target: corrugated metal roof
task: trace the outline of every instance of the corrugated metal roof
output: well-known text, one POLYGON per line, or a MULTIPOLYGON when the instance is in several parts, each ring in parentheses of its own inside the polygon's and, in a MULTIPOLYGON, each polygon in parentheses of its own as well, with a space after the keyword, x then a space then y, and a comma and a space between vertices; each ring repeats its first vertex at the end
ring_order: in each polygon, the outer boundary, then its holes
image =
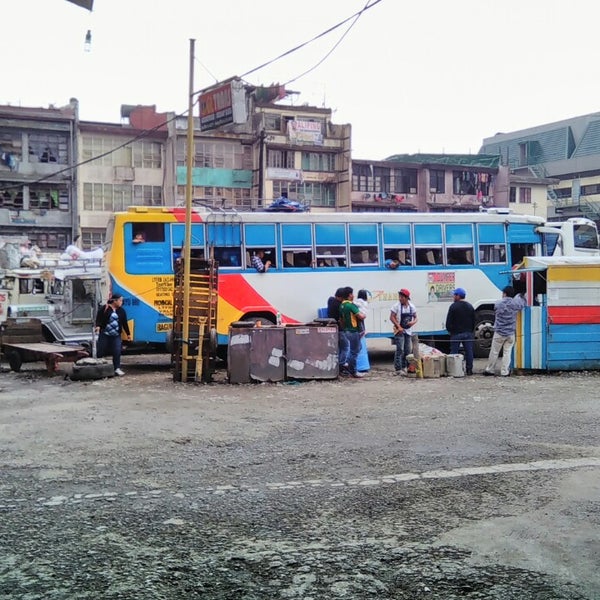
POLYGON ((419 164, 431 164, 451 166, 465 166, 474 167, 497 168, 500 164, 500 155, 468 154, 420 154, 400 154, 391 156, 385 159, 385 161, 392 162, 410 163, 419 164))

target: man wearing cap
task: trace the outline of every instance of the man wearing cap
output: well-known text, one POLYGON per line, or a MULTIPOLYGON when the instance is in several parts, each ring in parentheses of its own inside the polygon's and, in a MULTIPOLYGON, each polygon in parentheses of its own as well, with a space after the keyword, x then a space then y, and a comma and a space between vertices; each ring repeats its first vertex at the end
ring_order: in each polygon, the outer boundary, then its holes
POLYGON ((501 364, 501 375, 506 376, 510 375, 510 367, 512 351, 515 343, 515 338, 517 314, 526 306, 526 299, 520 294, 515 297, 515 289, 511 286, 507 286, 502 290, 503 294, 502 299, 498 300, 495 305, 495 312, 494 333, 487 365, 482 374, 489 376, 494 375, 495 365, 501 349, 503 354, 501 364))
POLYGON ((121 333, 124 331, 127 336, 127 340, 131 341, 131 335, 125 310, 122 308, 123 302, 123 295, 114 293, 105 305, 99 308, 96 316, 95 325, 95 332, 99 334, 97 350, 97 357, 101 358, 107 355, 112 355, 114 371, 117 376, 122 376, 126 373, 122 371, 120 362, 122 346, 121 341, 121 333))
POLYGON ((396 347, 394 362, 395 374, 400 375, 407 375, 407 362, 406 357, 412 350, 412 328, 418 321, 416 309, 414 305, 410 300, 410 291, 404 288, 398 291, 399 297, 399 301, 391 307, 390 319, 394 328, 394 340, 396 347))
POLYGON ((474 355, 473 351, 474 343, 475 315, 475 311, 472 305, 465 300, 467 294, 465 289, 458 287, 453 292, 454 302, 450 305, 446 320, 446 328, 450 335, 451 349, 451 354, 458 354, 461 343, 465 351, 466 375, 473 375, 473 361, 474 355))

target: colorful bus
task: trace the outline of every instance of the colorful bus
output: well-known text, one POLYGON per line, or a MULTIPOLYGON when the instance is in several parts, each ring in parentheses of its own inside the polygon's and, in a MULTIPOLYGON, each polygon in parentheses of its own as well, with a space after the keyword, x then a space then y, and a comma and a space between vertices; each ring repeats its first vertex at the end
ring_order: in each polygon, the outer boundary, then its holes
MULTIPOLYGON (((476 354, 485 355, 492 336, 493 306, 510 277, 509 270, 526 256, 543 254, 547 236, 554 235, 553 250, 572 247, 577 252, 573 223, 567 221, 554 227, 538 217, 493 212, 471 213, 318 213, 214 212, 194 208, 191 227, 191 256, 216 259, 219 266, 217 332, 219 344, 226 347, 229 325, 235 321, 258 320, 275 323, 279 312, 283 324, 311 322, 336 289, 343 286, 369 290, 368 336, 391 338, 390 307, 396 302, 399 288, 408 288, 419 315, 417 330, 424 339, 445 335, 445 319, 455 286, 465 287, 477 313, 476 354), (252 268, 252 256, 262 250, 272 266, 265 274, 252 268)), ((184 247, 186 209, 133 207, 126 212, 115 213, 108 230, 108 269, 112 291, 123 294, 134 342, 156 346, 167 344, 172 325, 174 266, 184 247)), ((583 236, 586 246, 590 245, 590 236, 583 236)))

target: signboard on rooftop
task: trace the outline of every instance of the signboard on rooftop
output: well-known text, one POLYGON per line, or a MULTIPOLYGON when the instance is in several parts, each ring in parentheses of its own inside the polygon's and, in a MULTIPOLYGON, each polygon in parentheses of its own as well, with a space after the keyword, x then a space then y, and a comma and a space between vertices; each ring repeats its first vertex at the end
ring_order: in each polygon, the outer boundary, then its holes
POLYGON ((288 135, 291 143, 305 143, 315 145, 323 145, 323 139, 322 124, 321 122, 302 120, 290 120, 288 123, 288 135))
POLYGON ((232 124, 238 124, 245 123, 247 119, 245 90, 242 81, 236 79, 223 84, 208 90, 201 94, 199 98, 200 116, 200 125, 201 131, 205 131, 232 124))

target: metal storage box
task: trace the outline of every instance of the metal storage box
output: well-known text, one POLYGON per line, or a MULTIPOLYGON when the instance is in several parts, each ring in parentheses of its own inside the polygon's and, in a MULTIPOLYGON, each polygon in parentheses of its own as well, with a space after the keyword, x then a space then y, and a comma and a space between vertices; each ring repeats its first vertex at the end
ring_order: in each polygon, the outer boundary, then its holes
POLYGON ((287 377, 297 379, 336 379, 339 373, 338 356, 338 329, 335 325, 319 323, 311 323, 306 325, 286 327, 286 347, 287 377))
POLYGON ((285 377, 284 345, 285 337, 283 327, 238 327, 232 326, 229 330, 228 363, 228 375, 230 383, 249 383, 253 381, 269 381, 274 382, 283 381, 285 377))

